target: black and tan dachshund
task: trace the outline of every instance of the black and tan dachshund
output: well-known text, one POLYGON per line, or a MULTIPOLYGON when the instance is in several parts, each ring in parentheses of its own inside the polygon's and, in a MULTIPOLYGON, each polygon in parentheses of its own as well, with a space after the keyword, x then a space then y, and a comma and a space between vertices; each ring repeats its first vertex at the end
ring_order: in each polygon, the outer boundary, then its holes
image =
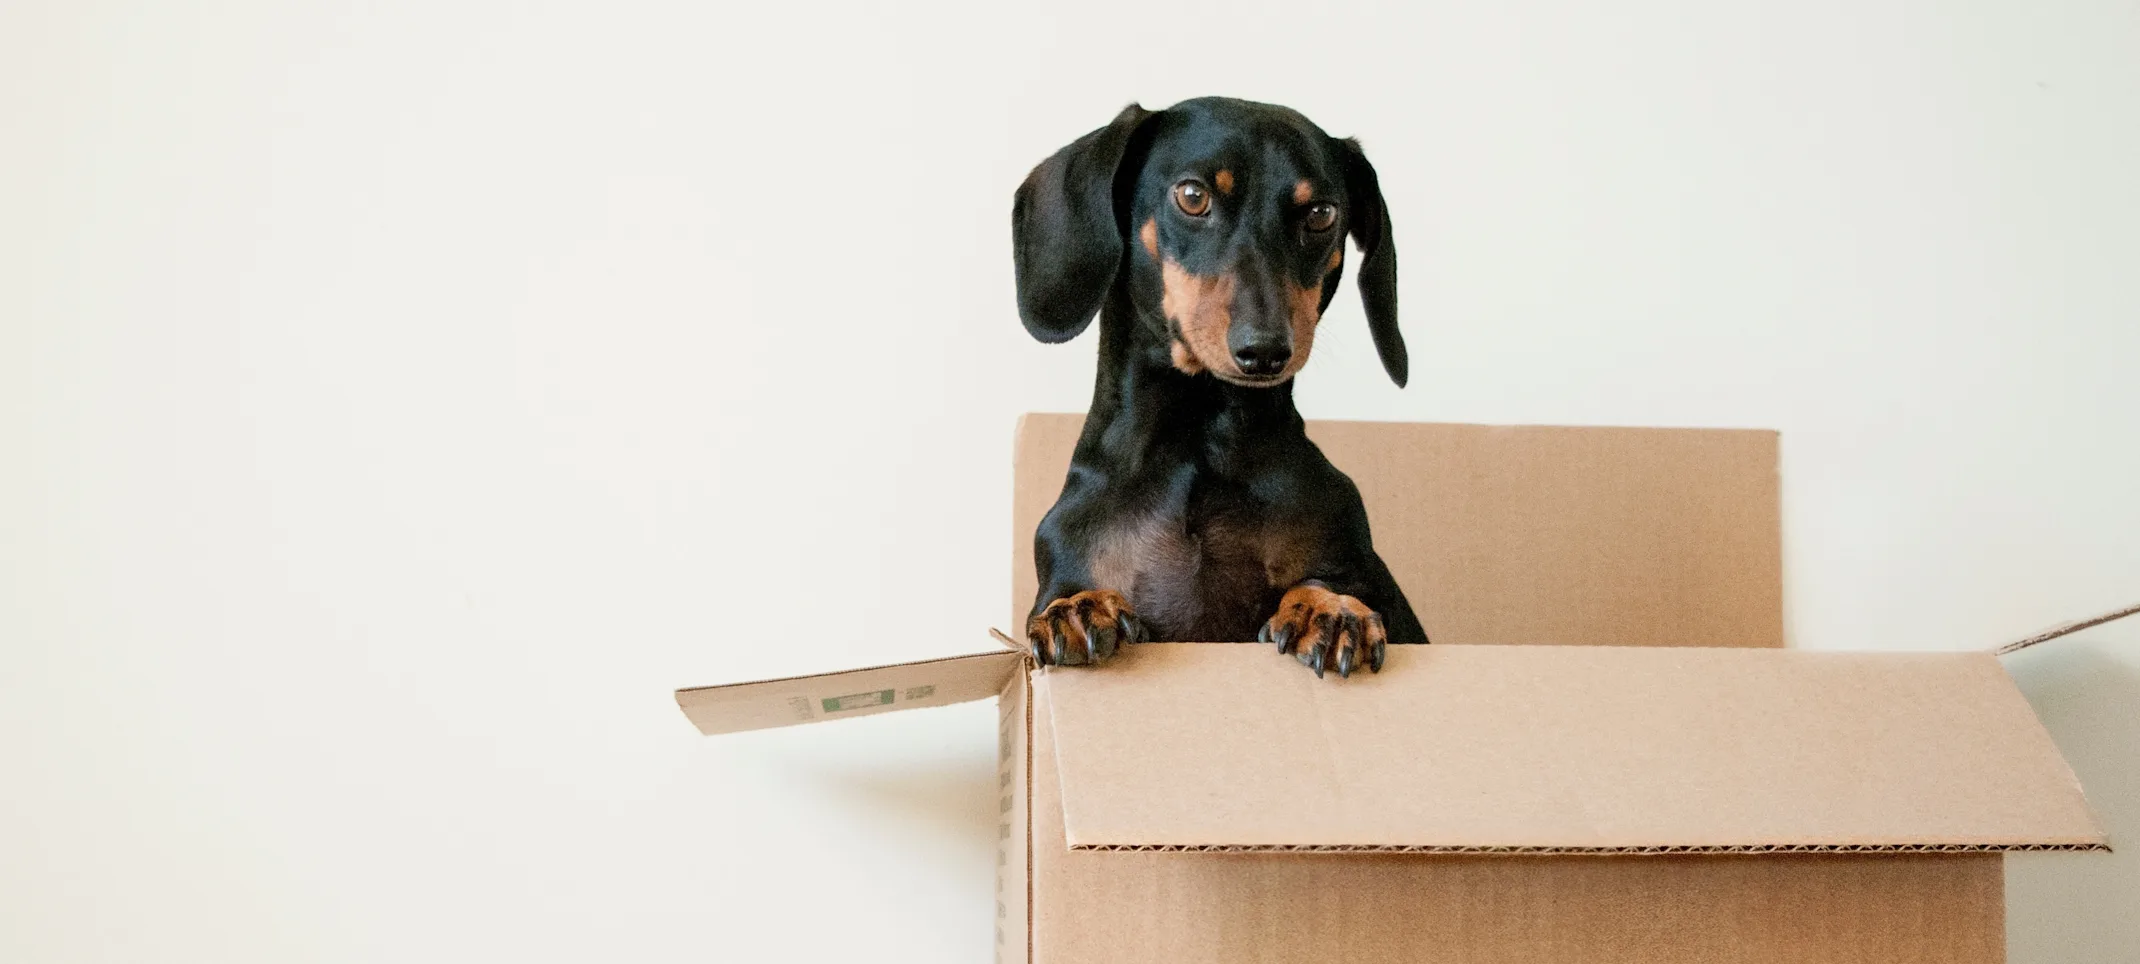
POLYGON ((1101 664, 1126 642, 1266 640, 1322 673, 1382 668, 1386 643, 1427 643, 1426 633, 1375 549, 1358 489, 1305 435, 1290 383, 1308 359, 1321 315, 1339 287, 1348 232, 1362 251, 1358 285, 1383 367, 1400 387, 1407 381, 1407 354, 1397 323, 1396 252, 1376 173, 1354 140, 1333 138, 1290 108, 1207 97, 1153 112, 1132 104, 1106 126, 1083 136, 1038 165, 1015 193, 1013 227, 1017 293, 1023 325, 1041 342, 1065 342, 1101 318, 1095 394, 1060 497, 1037 530, 1035 550, 1040 590, 1027 626, 1035 659, 1055 665, 1101 664))

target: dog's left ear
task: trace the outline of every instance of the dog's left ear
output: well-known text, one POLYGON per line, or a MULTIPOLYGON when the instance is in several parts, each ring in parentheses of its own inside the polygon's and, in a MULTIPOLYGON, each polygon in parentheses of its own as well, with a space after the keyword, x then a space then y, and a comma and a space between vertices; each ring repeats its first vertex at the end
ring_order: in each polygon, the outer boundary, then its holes
POLYGON ((1047 343, 1065 342, 1084 331, 1100 308, 1125 253, 1125 225, 1117 210, 1114 184, 1139 127, 1153 113, 1132 102, 1108 125, 1085 135, 1037 165, 1015 194, 1013 217, 1014 260, 1019 311, 1025 327, 1037 340, 1047 343))
POLYGON ((1408 381, 1408 353, 1398 325, 1397 262, 1390 219, 1380 190, 1377 175, 1355 139, 1341 140, 1348 200, 1348 229, 1363 255, 1357 280, 1370 330, 1386 372, 1400 388, 1408 381))

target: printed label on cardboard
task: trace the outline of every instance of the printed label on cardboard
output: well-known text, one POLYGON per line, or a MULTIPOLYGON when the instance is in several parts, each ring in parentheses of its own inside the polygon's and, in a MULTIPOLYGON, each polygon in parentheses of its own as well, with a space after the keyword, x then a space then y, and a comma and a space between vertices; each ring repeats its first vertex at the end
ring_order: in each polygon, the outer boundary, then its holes
POLYGON ((894 702, 894 690, 888 689, 828 698, 822 701, 824 712, 835 713, 868 707, 889 705, 894 702))

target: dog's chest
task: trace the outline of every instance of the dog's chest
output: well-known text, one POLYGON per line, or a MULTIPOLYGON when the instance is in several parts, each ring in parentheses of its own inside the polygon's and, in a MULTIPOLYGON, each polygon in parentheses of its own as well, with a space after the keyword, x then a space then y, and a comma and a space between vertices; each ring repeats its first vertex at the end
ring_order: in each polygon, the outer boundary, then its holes
POLYGON ((1253 512, 1194 512, 1179 503, 1115 520, 1106 529, 1093 556, 1095 583, 1123 592, 1159 639, 1170 641, 1243 641, 1253 639, 1280 594, 1304 578, 1309 540, 1288 520, 1253 512))

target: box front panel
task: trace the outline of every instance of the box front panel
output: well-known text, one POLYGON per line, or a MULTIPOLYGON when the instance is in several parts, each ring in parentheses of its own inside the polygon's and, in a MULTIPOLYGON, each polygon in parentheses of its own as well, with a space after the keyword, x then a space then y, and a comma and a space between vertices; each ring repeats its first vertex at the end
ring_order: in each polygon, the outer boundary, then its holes
POLYGON ((2001 857, 1995 854, 1654 857, 1442 857, 1068 852, 1063 842, 1059 789, 1043 692, 1035 691, 1032 721, 1032 964, 1286 964, 1331 960, 1368 964, 1994 964, 2004 961, 2001 857))

